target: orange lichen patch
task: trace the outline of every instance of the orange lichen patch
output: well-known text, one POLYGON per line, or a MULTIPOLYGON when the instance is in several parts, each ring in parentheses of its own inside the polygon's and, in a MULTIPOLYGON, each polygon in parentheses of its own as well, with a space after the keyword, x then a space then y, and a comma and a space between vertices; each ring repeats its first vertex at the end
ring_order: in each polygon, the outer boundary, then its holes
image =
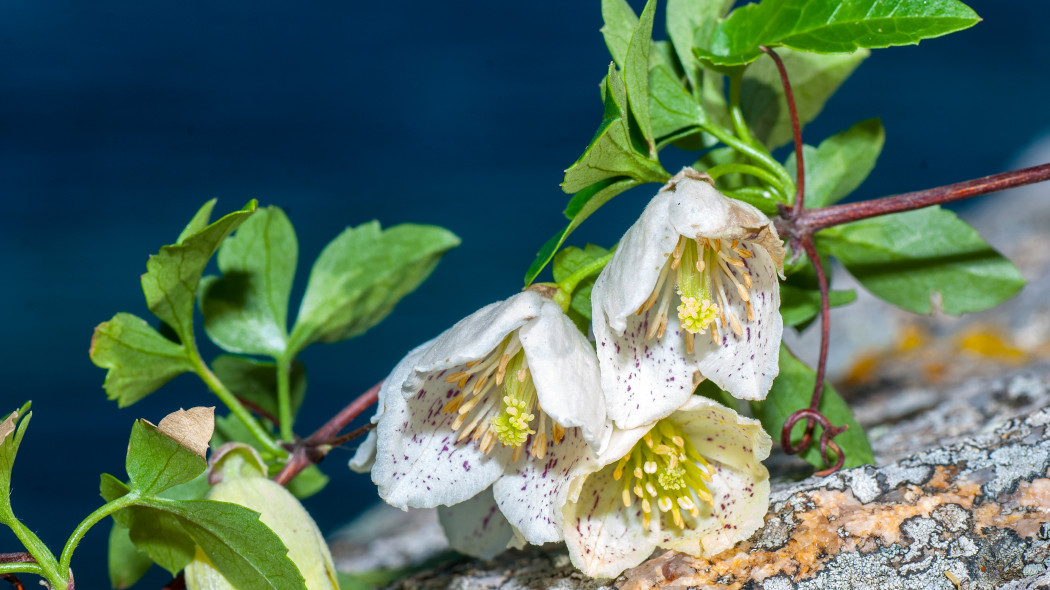
POLYGON ((960 351, 993 360, 1014 364, 1020 364, 1026 362, 1028 356, 1024 351, 1010 343, 1000 329, 987 326, 979 326, 966 331, 956 337, 955 344, 960 351))
POLYGON ((843 384, 848 387, 861 385, 871 381, 874 376, 877 375, 877 369, 884 355, 883 354, 867 353, 859 356, 848 370, 843 380, 843 384))
POLYGON ((776 575, 786 575, 797 581, 813 577, 839 554, 853 552, 869 553, 896 543, 907 544, 912 542, 902 528, 906 520, 916 517, 930 517, 938 507, 955 504, 973 515, 968 534, 980 536, 990 529, 1010 528, 1025 538, 1037 534, 1042 523, 1050 521, 1050 478, 1022 484, 1002 502, 990 502, 982 495, 979 482, 959 478, 955 466, 936 466, 932 477, 922 486, 907 485, 866 504, 858 500, 851 491, 825 489, 800 494, 778 512, 766 514, 766 526, 750 539, 723 553, 706 559, 670 552, 625 572, 626 581, 619 587, 632 590, 646 590, 663 587, 673 579, 675 587, 713 587, 736 590, 750 580, 761 581, 776 575), (781 543, 771 543, 772 538, 786 539, 781 543), (791 505, 805 507, 793 511, 791 505))

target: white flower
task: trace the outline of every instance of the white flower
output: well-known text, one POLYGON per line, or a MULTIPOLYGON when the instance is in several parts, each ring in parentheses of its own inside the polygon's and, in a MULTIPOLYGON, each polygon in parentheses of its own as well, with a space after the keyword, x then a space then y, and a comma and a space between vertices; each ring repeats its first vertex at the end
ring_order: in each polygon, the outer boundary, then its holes
POLYGON ((762 525, 767 509, 769 494, 768 472, 761 462, 769 454, 771 441, 758 422, 708 399, 693 395, 681 409, 653 425, 626 431, 617 429, 597 465, 574 472, 569 500, 563 508, 565 540, 573 563, 590 577, 612 577, 646 559, 657 546, 705 558, 725 550, 749 536, 762 525))
POLYGON ((473 313, 428 344, 417 348, 396 367, 379 392, 378 427, 351 463, 354 468, 366 467, 374 453, 372 476, 384 501, 401 509, 457 505, 491 487, 495 501, 516 532, 532 544, 561 540, 559 509, 567 492, 567 473, 591 461, 609 435, 597 363, 592 346, 556 304, 533 292, 524 292, 473 313))
POLYGON ((764 399, 778 371, 778 350, 783 330, 780 306, 778 271, 783 268, 784 249, 770 220, 753 206, 723 196, 712 185, 708 177, 687 167, 664 186, 621 240, 614 256, 597 280, 592 291, 593 327, 610 418, 618 427, 627 429, 649 424, 669 414, 686 401, 704 377, 740 399, 764 399))

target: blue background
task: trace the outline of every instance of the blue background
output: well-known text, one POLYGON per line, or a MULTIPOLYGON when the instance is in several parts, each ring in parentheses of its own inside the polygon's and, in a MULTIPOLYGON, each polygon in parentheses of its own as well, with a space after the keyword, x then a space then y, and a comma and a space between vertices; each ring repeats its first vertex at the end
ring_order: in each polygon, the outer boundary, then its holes
MULTIPOLYGON (((0 188, 4 196, 0 227, 2 343, 0 350, 0 411, 34 400, 34 416, 12 479, 15 512, 57 552, 77 522, 99 505, 98 473, 106 471, 122 477, 130 423, 140 416, 154 421, 180 407, 215 403, 195 377, 185 375, 133 407, 119 411, 100 388, 104 375, 86 356, 93 327, 121 310, 148 316, 138 282, 148 255, 174 239, 200 203, 218 196, 217 214, 233 210, 252 198, 284 208, 299 231, 301 279, 292 297, 296 310, 310 262, 342 228, 376 218, 386 225, 411 221, 445 225, 464 239, 423 287, 404 301, 389 320, 358 340, 306 350, 311 389, 298 428, 305 435, 386 374, 403 353, 482 305, 515 293, 537 248, 565 222, 560 213, 568 199, 558 188, 562 171, 575 160, 600 122, 598 84, 609 60, 601 36, 599 2, 331 2, 173 2, 10 0, 0 5, 0 188)), ((886 149, 873 175, 855 196, 870 197, 919 189, 1003 171, 1018 151, 1050 129, 1046 29, 1050 21, 1050 4, 1030 1, 975 0, 969 4, 986 20, 967 31, 912 47, 876 51, 803 134, 811 144, 860 120, 881 115, 887 130, 886 149)), ((327 533, 349 520, 377 498, 367 477, 348 473, 349 450, 337 450, 323 465, 334 481, 306 504, 327 533)), ((656 187, 646 186, 621 196, 592 218, 571 240, 611 244, 626 229, 656 187)), ((109 526, 107 522, 90 531, 72 564, 81 587, 106 587, 105 549, 109 526)), ((21 550, 11 533, 2 531, 0 552, 21 550)), ((167 576, 155 572, 141 587, 159 587, 167 576)), ((687 160, 669 155, 664 161, 672 172, 687 160)))

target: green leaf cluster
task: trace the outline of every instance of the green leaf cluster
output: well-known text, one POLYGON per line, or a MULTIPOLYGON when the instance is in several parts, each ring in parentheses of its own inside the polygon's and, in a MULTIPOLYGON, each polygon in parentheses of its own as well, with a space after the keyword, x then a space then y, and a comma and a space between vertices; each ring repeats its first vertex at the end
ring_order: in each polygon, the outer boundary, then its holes
POLYGON ((115 587, 126 587, 133 584, 155 563, 174 574, 186 566, 198 550, 202 551, 237 588, 270 589, 305 589, 303 579, 295 565, 287 556, 287 549, 282 542, 259 518, 258 513, 239 505, 200 499, 208 487, 203 477, 207 464, 203 457, 142 419, 133 425, 126 462, 129 483, 125 483, 110 475, 102 474, 100 492, 112 512, 114 524, 110 537, 110 574, 115 587))

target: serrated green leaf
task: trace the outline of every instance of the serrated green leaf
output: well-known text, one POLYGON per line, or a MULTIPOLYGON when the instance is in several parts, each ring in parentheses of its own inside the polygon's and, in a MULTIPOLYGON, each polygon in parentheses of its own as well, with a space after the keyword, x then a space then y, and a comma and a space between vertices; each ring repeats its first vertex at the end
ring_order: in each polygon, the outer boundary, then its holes
POLYGON ((109 399, 117 401, 120 407, 131 405, 159 388, 177 375, 194 370, 192 361, 184 348, 161 335, 141 318, 128 313, 117 313, 112 319, 97 326, 93 334, 89 355, 94 365, 108 370, 103 385, 109 399))
POLYGON ((190 481, 205 471, 208 462, 204 458, 169 436, 159 431, 157 427, 141 419, 135 422, 129 442, 126 464, 126 469, 130 479, 130 487, 136 492, 145 496, 151 496, 176 485, 190 481))
MULTIPOLYGON (((807 208, 818 208, 833 204, 851 193, 862 184, 874 167, 883 145, 885 136, 881 123, 877 118, 858 123, 849 129, 825 140, 816 148, 806 145, 803 151, 806 186, 805 204, 807 208)), ((794 180, 797 167, 793 151, 784 165, 794 180)))
POLYGON ((609 250, 593 244, 587 244, 584 248, 572 247, 565 248, 554 258, 552 273, 556 282, 561 282, 580 269, 609 254, 609 250))
MULTIPOLYGON (((766 399, 751 403, 754 416, 759 419, 774 441, 781 441, 781 429, 791 414, 809 406, 815 382, 815 372, 794 356, 786 347, 782 345, 779 358, 779 373, 766 399)), ((842 448, 846 456, 844 466, 849 468, 874 462, 873 452, 864 430, 856 421, 848 405, 830 384, 825 383, 819 409, 835 427, 848 423, 849 429, 834 438, 835 443, 842 448)), ((815 428, 811 446, 798 456, 821 470, 826 467, 819 451, 819 439, 822 429, 818 424, 815 428)), ((797 444, 801 440, 806 421, 801 419, 792 430, 792 441, 797 444)))
POLYGON ((652 41, 652 30, 657 0, 647 0, 631 38, 623 68, 623 77, 627 95, 628 104, 639 130, 646 141, 650 155, 655 154, 655 145, 649 111, 649 66, 652 41))
POLYGON ((562 188, 566 193, 578 193, 599 182, 619 177, 626 177, 645 182, 662 182, 670 178, 657 161, 650 159, 635 149, 628 124, 626 88, 614 65, 610 64, 604 87, 604 111, 601 125, 583 153, 565 172, 562 188))
POLYGON ((1026 284, 1018 269, 984 241, 970 225, 959 219, 950 211, 934 207, 877 217, 830 228, 818 233, 818 247, 836 257, 865 288, 878 297, 909 311, 926 314, 938 311, 953 315, 981 311, 995 306, 1016 294, 1026 284))
POLYGON ((460 243, 459 238, 447 230, 431 225, 403 224, 382 230, 378 222, 374 221, 344 231, 326 246, 314 264, 289 345, 289 357, 311 342, 333 342, 360 335, 386 317, 398 302, 426 279, 446 252, 460 243))
POLYGON ((181 244, 188 237, 198 232, 207 226, 216 203, 218 199, 213 198, 205 203, 196 213, 192 219, 182 231, 176 240, 176 244, 181 244))
MULTIPOLYGON (((815 318, 820 312, 820 295, 819 291, 798 288, 790 285, 782 284, 780 288, 781 305, 780 310, 785 326, 800 326, 815 318)), ((828 294, 830 307, 837 307, 851 303, 856 300, 856 291, 852 290, 830 290, 828 294)))
POLYGON ((657 66, 650 71, 650 101, 649 110, 652 126, 652 134, 659 139, 692 128, 696 128, 706 120, 703 109, 693 98, 672 73, 662 66, 657 66))
POLYGON ((8 523, 14 518, 10 502, 10 483, 14 462, 23 437, 33 412, 27 412, 29 404, 25 404, 20 411, 10 413, 0 424, 0 523, 8 523))
POLYGON ((846 2, 835 0, 764 0, 758 4, 749 4, 736 10, 716 29, 709 52, 704 58, 716 65, 726 66, 747 64, 762 54, 757 47, 782 45, 799 50, 823 53, 848 53, 860 48, 880 48, 918 43, 922 39, 936 37, 970 27, 981 20, 970 8, 956 0, 899 0, 892 2, 877 0, 857 0, 846 2))
MULTIPOLYGON (((870 53, 866 48, 849 54, 826 55, 781 49, 777 51, 784 64, 790 80, 800 122, 803 126, 815 118, 821 111, 827 100, 870 53)), ((746 70, 741 82, 741 110, 754 136, 771 150, 784 144, 792 139, 792 125, 778 69, 772 59, 758 60, 746 70)))
POLYGON ((224 239, 255 211, 257 203, 253 200, 240 210, 229 214, 184 238, 177 244, 163 246, 157 254, 151 256, 147 262, 147 272, 140 279, 149 309, 162 321, 170 326, 184 343, 193 342, 193 309, 197 288, 206 264, 224 239))
MULTIPOLYGON (((692 88, 698 88, 701 74, 699 62, 693 52, 694 47, 707 47, 712 33, 718 21, 733 5, 734 0, 667 0, 666 9, 666 29, 684 71, 692 88)), ((657 136, 661 134, 653 132, 657 136)))
MULTIPOLYGON (((265 415, 276 418, 279 414, 277 396, 277 379, 275 363, 228 355, 222 355, 213 360, 211 367, 215 374, 238 399, 248 401, 265 415)), ((305 367, 296 360, 292 365, 289 377, 290 383, 290 406, 294 418, 304 398, 307 384, 305 367)), ((250 434, 248 439, 255 439, 250 434)))
POLYGON ((108 569, 112 587, 116 589, 122 589, 130 587, 140 580, 151 567, 153 562, 148 555, 138 549, 130 539, 129 530, 121 524, 114 522, 110 532, 108 547, 108 569))
MULTIPOLYGON (((138 505, 155 513, 162 513, 174 520, 203 551, 215 566, 233 586, 242 590, 305 590, 306 586, 296 566, 287 556, 287 549, 278 536, 259 520, 258 513, 236 504, 206 500, 179 501, 160 498, 143 498, 138 505)), ((136 536, 132 528, 132 540, 136 536)))
POLYGON ((222 277, 206 277, 199 288, 205 331, 214 343, 230 352, 281 357, 287 346, 287 310, 298 258, 298 245, 294 229, 282 209, 271 206, 259 210, 241 224, 234 234, 225 240, 219 250, 217 260, 222 277))
POLYGON ((602 0, 601 5, 604 26, 600 29, 611 56, 618 67, 623 67, 632 36, 638 23, 638 18, 626 0, 602 0))
POLYGON ((543 269, 552 259, 569 234, 574 230, 588 217, 602 205, 617 195, 629 189, 642 183, 636 180, 628 178, 607 179, 594 184, 576 193, 565 212, 567 217, 571 220, 567 226, 545 242, 525 275, 525 286, 531 284, 543 269))

